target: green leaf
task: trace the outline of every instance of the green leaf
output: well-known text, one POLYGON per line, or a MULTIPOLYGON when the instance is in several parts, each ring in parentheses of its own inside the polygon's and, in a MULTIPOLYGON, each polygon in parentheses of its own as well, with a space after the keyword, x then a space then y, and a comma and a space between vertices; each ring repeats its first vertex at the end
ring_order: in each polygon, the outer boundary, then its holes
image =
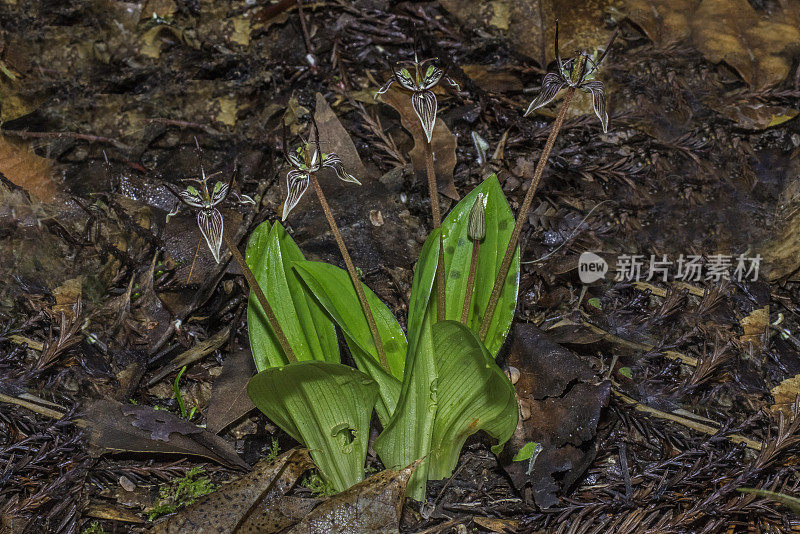
MULTIPOLYGON (((424 246, 415 270, 409 306, 409 343, 400 398, 390 421, 383 424, 384 430, 373 445, 387 468, 404 466, 424 456, 430 451, 436 408, 436 384, 437 376, 433 357, 434 353, 432 327, 435 317, 435 300, 431 295, 439 248, 439 235, 438 230, 429 236, 424 246)), ((424 499, 427 476, 427 461, 424 461, 412 477, 408 486, 408 494, 419 500, 424 499)))
POLYGON ((380 392, 380 400, 376 408, 381 423, 385 425, 393 412, 400 394, 407 344, 403 331, 392 313, 366 285, 362 284, 369 305, 375 319, 389 364, 390 372, 382 368, 372 335, 351 280, 347 272, 335 266, 319 262, 299 261, 294 263, 295 269, 309 290, 341 330, 359 369, 377 382, 380 392))
POLYGON ((248 382, 247 391, 254 404, 277 425, 295 439, 307 447, 322 475, 340 492, 363 480, 371 416, 378 394, 378 385, 362 372, 343 364, 317 361, 305 361, 267 369, 259 373, 248 382))
POLYGON ((517 424, 518 410, 513 386, 475 334, 461 323, 450 321, 432 324, 435 314, 430 313, 430 307, 421 327, 420 341, 414 355, 410 352, 401 397, 392 420, 375 442, 374 447, 387 467, 406 465, 419 458, 425 458, 409 484, 409 496, 419 500, 424 498, 426 480, 436 480, 452 475, 462 447, 468 436, 482 429, 503 443, 511 437, 517 424))
POLYGON ((598 309, 602 310, 602 303, 599 298, 595 297, 588 299, 587 303, 592 306, 598 309))
POLYGON ((527 442, 517 453, 512 459, 513 462, 520 461, 529 460, 534 454, 540 446, 540 444, 536 442, 527 442))
MULTIPOLYGON (((446 319, 460 321, 466 293, 468 277, 473 250, 473 245, 468 236, 469 215, 480 193, 484 203, 486 234, 479 247, 478 262, 472 300, 466 325, 474 332, 478 332, 486 309, 493 285, 512 233, 515 220, 495 174, 493 174, 462 199, 448 215, 441 226, 444 244, 444 264, 446 276, 446 319)), ((519 248, 518 246, 501 293, 495 313, 486 337, 486 346, 492 355, 496 356, 508 333, 513 318, 517 299, 520 267, 519 248)))
MULTIPOLYGON (((339 349, 334 325, 316 300, 306 292, 302 282, 292 267, 293 261, 304 260, 303 254, 281 225, 277 222, 271 227, 267 221, 257 227, 249 240, 246 252, 246 260, 275 314, 298 360, 302 361, 309 360, 339 362, 339 349)), ((289 363, 278 342, 254 293, 251 290, 248 306, 248 330, 253 357, 258 371, 289 363)))
POLYGON ((618 370, 619 374, 629 379, 633 379, 631 368, 627 367, 620 367, 618 370))

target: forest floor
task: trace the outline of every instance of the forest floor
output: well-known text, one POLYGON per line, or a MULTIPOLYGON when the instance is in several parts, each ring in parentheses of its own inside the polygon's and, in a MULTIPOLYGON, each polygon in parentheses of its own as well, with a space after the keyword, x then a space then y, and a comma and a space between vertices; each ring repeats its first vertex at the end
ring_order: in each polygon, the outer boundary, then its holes
MULTIPOLYGON (((575 102, 554 147, 521 239, 522 266, 515 320, 499 361, 521 371, 517 389, 523 419, 516 445, 534 440, 543 446, 534 463, 494 457, 488 435, 470 437, 452 479, 429 483, 427 503, 410 502, 382 528, 404 532, 785 532, 800 529, 792 502, 738 490, 751 487, 794 495, 800 485, 800 417, 794 404, 800 389, 800 128, 798 124, 800 5, 791 0, 662 0, 332 1, 312 3, 175 0, 0 2, 0 532, 140 532, 182 503, 176 480, 197 494, 242 476, 242 467, 298 445, 243 398, 243 385, 253 371, 247 332, 247 287, 235 263, 213 261, 188 210, 165 222, 176 201, 165 186, 198 175, 197 139, 207 171, 235 172, 235 191, 258 199, 258 205, 225 208, 226 230, 242 250, 258 223, 279 218, 286 193, 280 123, 286 119, 292 135, 304 134, 309 114, 327 102, 354 143, 367 176, 359 190, 327 177, 322 183, 363 280, 399 317, 405 317, 415 261, 432 223, 424 169, 396 110, 373 94, 390 75, 387 62, 434 56, 461 88, 437 92, 441 120, 433 139, 443 213, 494 171, 516 214, 555 117, 553 105, 521 117, 553 64, 553 27, 559 17, 562 55, 603 47, 616 27, 621 33, 599 71, 608 93, 609 129, 604 134, 585 94, 575 102), (582 284, 578 257, 591 250, 609 265, 605 279, 582 284), (181 367, 180 399, 193 413, 182 418, 174 383, 181 367), (487 157, 478 158, 472 134, 489 142, 487 157), (681 271, 693 257, 703 268, 696 278, 681 271), (629 268, 632 255, 643 262, 638 280, 629 268), (669 270, 648 273, 653 257, 669 270), (151 429, 167 420, 166 440, 151 429)), ((307 258, 343 264, 322 213, 307 194, 285 225, 307 258)), ((287 495, 297 519, 320 501, 320 478, 300 472, 287 495)), ((382 468, 371 450, 368 468, 382 468)))

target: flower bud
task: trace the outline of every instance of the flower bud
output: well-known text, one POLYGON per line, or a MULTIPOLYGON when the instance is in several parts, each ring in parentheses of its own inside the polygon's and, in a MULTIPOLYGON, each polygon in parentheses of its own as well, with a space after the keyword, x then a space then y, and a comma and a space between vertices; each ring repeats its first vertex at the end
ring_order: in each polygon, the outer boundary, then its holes
POLYGON ((485 212, 483 202, 483 195, 479 194, 469 214, 468 227, 468 236, 471 241, 480 241, 485 238, 486 230, 485 212))

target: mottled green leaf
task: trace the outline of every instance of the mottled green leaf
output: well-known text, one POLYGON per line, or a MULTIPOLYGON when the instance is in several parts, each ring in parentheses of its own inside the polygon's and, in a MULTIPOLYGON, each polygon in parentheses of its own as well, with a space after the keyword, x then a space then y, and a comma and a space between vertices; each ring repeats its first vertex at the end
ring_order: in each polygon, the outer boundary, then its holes
MULTIPOLYGON (((481 195, 485 214, 485 237, 480 243, 474 289, 466 325, 475 332, 479 331, 493 285, 516 222, 496 177, 494 173, 458 203, 443 221, 442 232, 444 247, 444 264, 446 276, 446 319, 460 321, 464 304, 468 277, 473 251, 473 243, 468 237, 469 215, 478 196, 481 195)), ((519 251, 517 246, 506 281, 501 292, 497 307, 486 338, 486 346, 492 355, 496 356, 508 333, 513 318, 517 300, 520 264, 519 251)))

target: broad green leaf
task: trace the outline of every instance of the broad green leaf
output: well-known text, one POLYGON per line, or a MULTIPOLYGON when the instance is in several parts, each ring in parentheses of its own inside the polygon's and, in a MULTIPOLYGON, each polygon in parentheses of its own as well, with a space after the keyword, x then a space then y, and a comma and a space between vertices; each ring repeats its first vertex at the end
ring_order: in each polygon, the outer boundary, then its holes
MULTIPOLYGON (((408 355, 415 353, 416 347, 423 332, 424 319, 429 307, 429 300, 433 289, 440 245, 440 230, 436 229, 428 237, 420 253, 415 269, 409 306, 408 323, 408 336, 409 340, 408 355)), ((413 368, 406 360, 406 369, 413 368)), ((435 302, 433 306, 435 313, 435 302)))
POLYGON ((278 426, 309 449, 312 457, 324 478, 332 483, 339 492, 363 480, 371 416, 378 394, 378 385, 362 372, 343 364, 317 361, 304 361, 267 369, 260 372, 249 381, 247 391, 254 404, 278 426))
MULTIPOLYGON (((296 356, 299 361, 311 360, 339 362, 339 349, 334 325, 316 300, 306 292, 300 279, 292 267, 293 261, 304 260, 303 254, 281 225, 277 222, 271 227, 267 221, 257 227, 249 240, 246 252, 246 260, 275 314, 296 356)), ((251 291, 248 306, 248 330, 252 352, 258 371, 286 364, 288 360, 282 350, 253 291, 251 291)))
MULTIPOLYGON (((460 322, 474 245, 467 236, 469 214, 479 194, 484 202, 486 229, 485 238, 480 242, 474 292, 466 325, 475 332, 479 331, 481 321, 485 312, 494 282, 512 233, 515 221, 496 176, 493 174, 460 201, 443 221, 442 230, 444 245, 444 264, 446 276, 446 319, 460 322)), ((496 356, 507 335, 513 318, 517 300, 520 266, 519 247, 517 247, 506 281, 501 292, 497 307, 486 338, 486 346, 492 355, 496 356)))
POLYGON ((389 364, 390 372, 382 368, 371 332, 351 280, 347 272, 335 266, 319 262, 299 261, 294 264, 295 269, 309 290, 341 330, 359 369, 366 373, 378 383, 381 398, 376 408, 381 423, 386 424, 394 410, 400 392, 407 345, 406 339, 401 327, 391 312, 367 286, 362 284, 369 305, 375 319, 389 364))
POLYGON ((431 451, 429 480, 437 480, 450 476, 456 466, 461 449, 468 436, 482 429, 503 444, 512 436, 518 422, 518 408, 514 387, 475 334, 460 323, 451 321, 434 324, 432 331, 438 378, 438 406, 431 451))
MULTIPOLYGON (((435 403, 436 373, 433 357, 432 325, 435 318, 435 300, 431 295, 439 250, 439 231, 435 230, 428 238, 422 250, 415 270, 409 306, 408 337, 409 343, 400 398, 391 420, 383 424, 384 430, 373 446, 386 467, 404 466, 424 456, 430 449, 436 408, 435 403)), ((418 500, 424 499, 427 476, 427 459, 412 476, 407 493, 418 500)))
POLYGON ((482 429, 503 443, 511 437, 517 424, 518 410, 513 386, 475 334, 459 322, 449 321, 432 324, 435 314, 426 313, 418 348, 413 356, 409 353, 409 366, 398 406, 390 423, 376 441, 374 447, 387 467, 406 464, 418 458, 425 458, 409 484, 409 496, 419 500, 425 499, 425 481, 444 478, 451 475, 467 437, 482 429))

